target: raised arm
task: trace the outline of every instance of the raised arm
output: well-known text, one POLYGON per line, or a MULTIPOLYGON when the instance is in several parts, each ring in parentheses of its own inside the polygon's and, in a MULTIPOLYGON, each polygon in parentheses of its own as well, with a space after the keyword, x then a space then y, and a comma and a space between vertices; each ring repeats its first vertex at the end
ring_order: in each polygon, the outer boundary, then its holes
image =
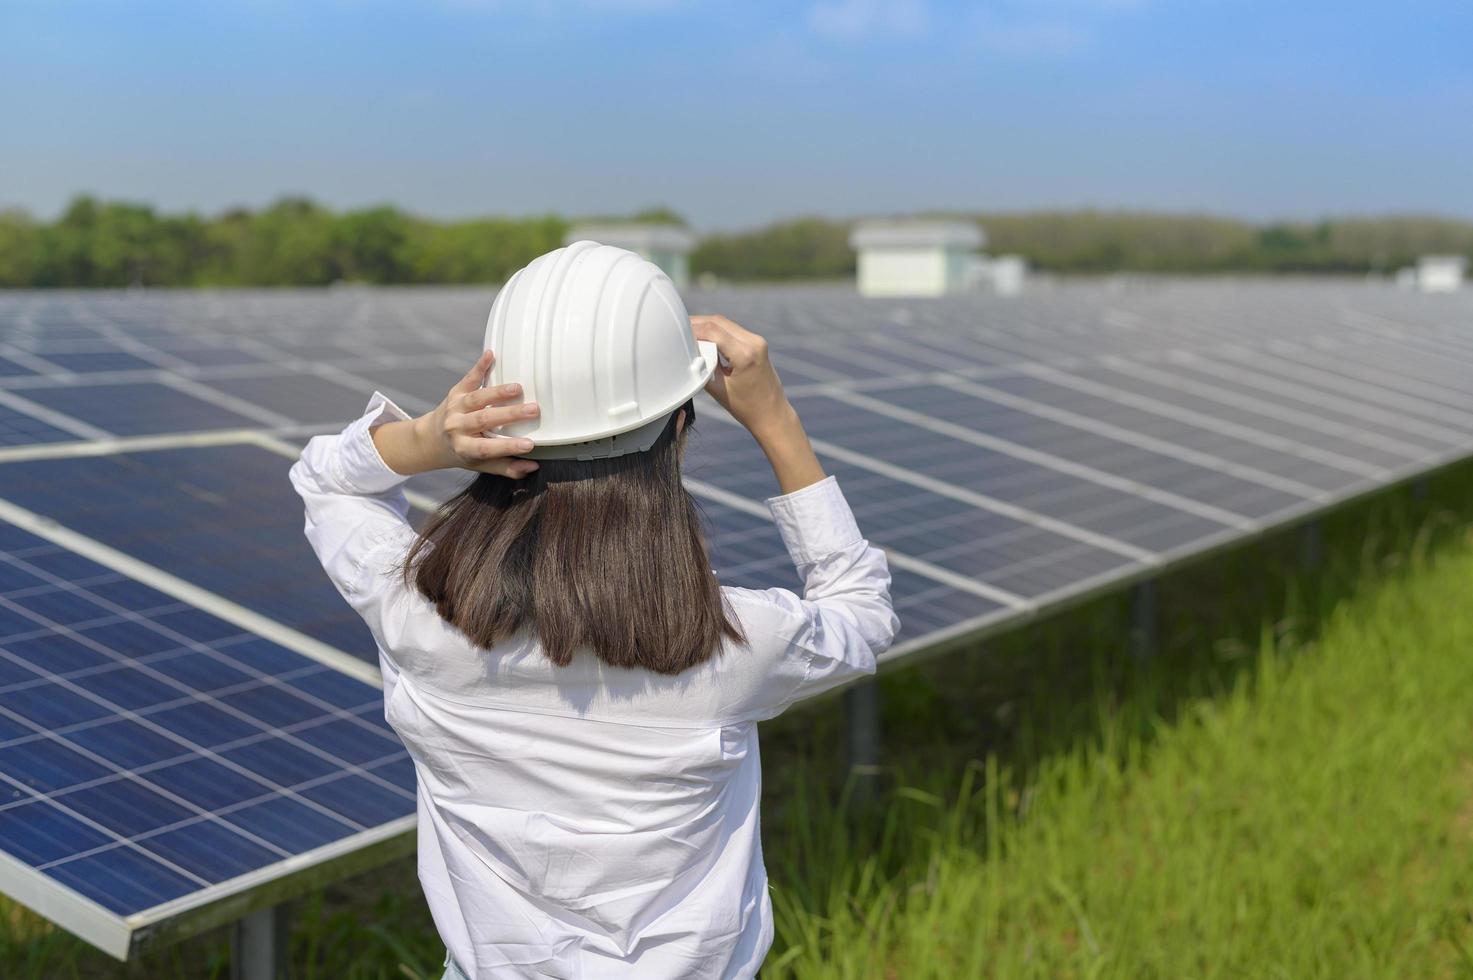
POLYGON ((522 396, 521 386, 513 383, 489 388, 480 387, 495 359, 488 349, 450 391, 435 410, 415 419, 387 423, 372 430, 374 442, 383 461, 395 472, 407 476, 438 469, 463 468, 520 479, 538 468, 535 461, 516 458, 516 454, 532 451, 533 443, 526 438, 505 438, 485 435, 500 426, 539 415, 537 404, 510 404, 522 396))
POLYGON ((707 391, 749 430, 767 456, 783 493, 767 504, 805 586, 801 597, 780 588, 758 593, 740 591, 743 623, 750 643, 777 642, 780 653, 779 671, 793 677, 779 701, 756 705, 758 716, 774 714, 793 701, 814 695, 876 670, 876 656, 889 646, 898 628, 889 593, 890 577, 885 554, 863 538, 836 480, 825 476, 796 411, 787 398, 769 358, 765 340, 723 317, 699 316, 691 319, 697 338, 716 342, 724 362, 707 391))
POLYGON ((767 457, 783 493, 793 493, 823 480, 825 476, 796 411, 787 398, 777 374, 770 361, 765 339, 723 316, 695 316, 690 319, 697 339, 715 342, 723 361, 706 390, 751 433, 767 457))
POLYGON ((307 537, 329 577, 348 601, 363 612, 374 596, 367 579, 378 571, 369 559, 381 550, 397 555, 414 533, 407 520, 408 505, 399 487, 410 475, 436 469, 458 467, 519 478, 536 469, 536 462, 514 458, 532 447, 528 440, 485 436, 487 430, 536 413, 536 405, 508 404, 521 396, 520 386, 506 385, 491 389, 478 387, 493 362, 489 350, 449 392, 436 410, 413 419, 382 395, 375 393, 364 415, 338 434, 313 437, 290 472, 290 480, 304 502, 307 537))

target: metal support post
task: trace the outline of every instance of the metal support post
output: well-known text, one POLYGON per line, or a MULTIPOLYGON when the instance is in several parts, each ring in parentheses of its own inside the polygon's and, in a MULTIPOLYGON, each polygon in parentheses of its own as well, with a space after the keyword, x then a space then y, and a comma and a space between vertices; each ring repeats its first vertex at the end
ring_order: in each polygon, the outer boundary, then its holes
POLYGON ((285 903, 258 910, 237 921, 232 934, 231 980, 286 980, 288 969, 288 953, 290 930, 289 907, 285 903))
POLYGON ((852 782, 852 798, 857 802, 867 803, 873 801, 877 794, 881 748, 879 683, 872 679, 850 686, 843 694, 846 760, 848 772, 852 782))
POLYGON ((1427 478, 1423 477, 1414 481, 1412 485, 1412 495, 1415 502, 1422 503, 1427 501, 1429 494, 1429 482, 1427 478))
POLYGON ((1147 580, 1139 583, 1132 588, 1130 595, 1130 651, 1139 662, 1149 659, 1156 653, 1159 640, 1159 621, 1157 597, 1157 586, 1155 580, 1147 580))

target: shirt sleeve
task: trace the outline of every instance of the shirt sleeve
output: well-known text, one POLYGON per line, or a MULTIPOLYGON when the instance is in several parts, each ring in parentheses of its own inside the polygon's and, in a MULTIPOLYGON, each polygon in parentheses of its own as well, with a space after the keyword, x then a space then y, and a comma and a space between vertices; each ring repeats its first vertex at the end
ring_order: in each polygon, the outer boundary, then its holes
MULTIPOLYGON (((772 623, 784 660, 779 669, 795 670, 798 675, 782 701, 765 714, 776 714, 794 702, 825 692, 848 681, 874 673, 877 655, 887 649, 899 628, 889 593, 890 577, 886 555, 863 538, 835 477, 831 477, 797 492, 766 501, 791 558, 805 585, 801 597, 781 588, 759 593, 762 605, 775 614, 772 623)), ((765 633, 765 624, 752 624, 765 633)), ((749 635, 749 642, 761 640, 749 635)))
POLYGON ((407 520, 408 504, 400 485, 408 478, 393 471, 381 458, 371 437, 373 428, 390 421, 408 420, 409 416, 383 394, 375 392, 362 416, 336 435, 320 435, 311 439, 290 471, 291 482, 305 504, 305 535, 331 581, 354 608, 371 621, 373 608, 382 602, 391 577, 378 574, 385 554, 400 557, 415 533, 407 520))

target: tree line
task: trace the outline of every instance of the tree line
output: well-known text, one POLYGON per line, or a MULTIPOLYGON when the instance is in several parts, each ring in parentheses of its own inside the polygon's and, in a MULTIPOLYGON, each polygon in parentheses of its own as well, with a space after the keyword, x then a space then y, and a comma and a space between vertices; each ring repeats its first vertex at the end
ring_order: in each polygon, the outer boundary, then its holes
MULTIPOLYGON (((234 209, 212 216, 161 213, 146 205, 80 196, 54 221, 43 223, 20 211, 0 211, 0 287, 251 286, 314 286, 346 280, 390 285, 498 283, 536 256, 561 244, 573 220, 559 215, 432 221, 386 205, 337 213, 303 197, 287 197, 259 210, 234 209)), ((1037 268, 1060 273, 1144 272, 1149 273, 1363 273, 1391 271, 1429 252, 1473 254, 1473 222, 1430 217, 1353 218, 1307 223, 1256 224, 1217 217, 1100 211, 944 215, 979 222, 988 233, 988 252, 1023 254, 1037 268)), ((705 236, 690 257, 691 272, 736 281, 823 279, 853 275, 856 257, 848 244, 849 222, 805 216, 750 231, 705 236)), ((684 225, 679 214, 658 207, 623 219, 684 225)))

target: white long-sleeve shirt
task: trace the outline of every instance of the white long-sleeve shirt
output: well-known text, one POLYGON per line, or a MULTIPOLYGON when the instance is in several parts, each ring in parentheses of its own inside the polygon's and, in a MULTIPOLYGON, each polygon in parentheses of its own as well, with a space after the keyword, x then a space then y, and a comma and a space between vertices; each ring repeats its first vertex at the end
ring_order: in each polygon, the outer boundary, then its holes
POLYGON ((606 666, 586 652, 561 669, 547 660, 534 636, 520 636, 489 649, 476 647, 406 583, 397 569, 414 537, 398 476, 377 455, 370 429, 405 414, 376 392, 365 414, 338 435, 313 438, 290 473, 306 505, 306 536, 338 590, 367 622, 378 644, 388 719, 407 747, 417 771, 419 876, 438 931, 461 970, 476 978, 733 978, 754 976, 772 940, 772 922, 759 836, 760 767, 756 723, 803 699, 869 672, 897 629, 884 554, 864 541, 834 478, 767 502, 805 587, 805 594, 728 588, 723 591, 747 638, 677 676, 606 666))

